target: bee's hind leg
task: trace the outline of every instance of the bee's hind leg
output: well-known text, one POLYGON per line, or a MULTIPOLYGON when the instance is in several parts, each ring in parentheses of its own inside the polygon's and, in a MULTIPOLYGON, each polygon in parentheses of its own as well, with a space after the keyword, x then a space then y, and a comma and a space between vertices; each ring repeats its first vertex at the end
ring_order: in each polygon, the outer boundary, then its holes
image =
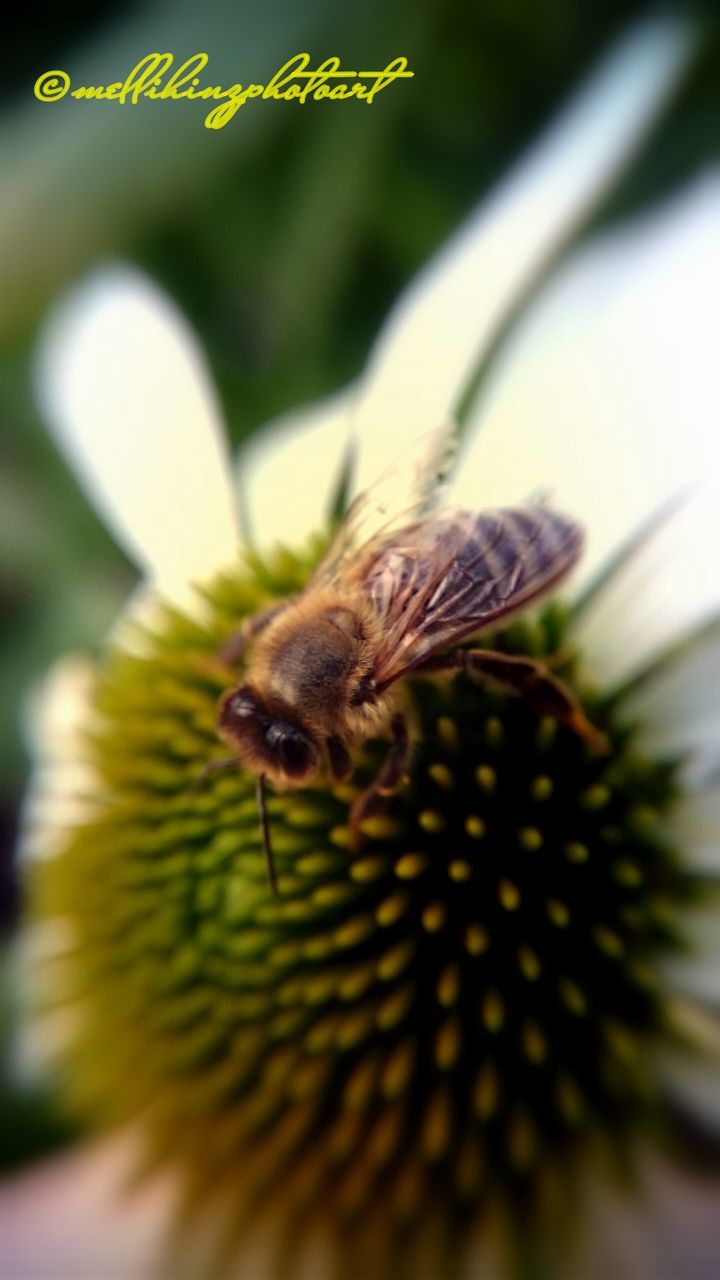
POLYGON ((459 649, 432 658, 416 670, 416 674, 434 671, 458 669, 478 677, 488 679, 503 689, 520 697, 539 714, 551 717, 574 732, 596 752, 604 754, 608 749, 607 737, 592 725, 569 688, 560 680, 549 673, 543 663, 523 656, 506 654, 491 650, 473 649, 459 649))
POLYGON ((349 817, 349 826, 352 851, 358 848, 361 836, 360 826, 369 817, 382 810, 387 799, 395 793, 403 779, 409 754, 409 737, 407 720, 403 714, 399 713, 393 717, 390 728, 392 740, 385 758, 373 782, 357 797, 352 806, 349 817))

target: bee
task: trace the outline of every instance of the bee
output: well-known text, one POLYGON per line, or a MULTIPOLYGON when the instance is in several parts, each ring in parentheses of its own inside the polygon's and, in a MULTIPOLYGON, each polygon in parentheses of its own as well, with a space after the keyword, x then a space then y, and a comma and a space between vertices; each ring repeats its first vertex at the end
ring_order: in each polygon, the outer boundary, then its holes
POLYGON ((376 777, 352 805, 348 826, 356 842, 362 822, 399 788, 408 766, 411 738, 407 708, 400 683, 406 676, 457 670, 492 682, 524 698, 539 714, 553 716, 598 750, 605 745, 565 685, 536 660, 480 648, 458 648, 456 643, 534 602, 562 580, 576 562, 582 550, 583 533, 576 521, 542 504, 482 511, 436 507, 445 465, 444 438, 435 432, 425 458, 415 466, 412 504, 393 516, 383 481, 353 501, 319 567, 298 597, 252 618, 222 651, 223 660, 231 663, 249 648, 245 678, 220 697, 217 732, 233 751, 232 761, 214 762, 213 768, 237 763, 257 775, 257 796, 270 888, 277 895, 265 800, 265 781, 280 789, 305 786, 319 772, 340 782, 353 774, 353 750, 368 738, 389 737, 390 744, 376 777))

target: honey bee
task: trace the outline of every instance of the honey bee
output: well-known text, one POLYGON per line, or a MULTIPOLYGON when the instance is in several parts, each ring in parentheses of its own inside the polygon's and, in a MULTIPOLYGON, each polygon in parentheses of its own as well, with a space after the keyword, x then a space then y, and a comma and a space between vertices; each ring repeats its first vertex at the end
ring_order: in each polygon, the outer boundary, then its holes
POLYGON ((569 690, 538 661, 480 648, 452 648, 458 642, 536 600, 563 579, 580 556, 584 536, 576 521, 543 505, 480 511, 436 507, 443 466, 435 438, 416 470, 412 503, 399 515, 390 515, 383 482, 354 500, 318 568, 298 598, 253 617, 222 651, 223 660, 233 662, 250 646, 245 679, 220 699, 217 730, 233 751, 233 759, 216 765, 238 764, 256 774, 259 811, 270 887, 277 893, 265 802, 266 779, 279 789, 304 786, 319 771, 339 782, 353 773, 353 749, 368 738, 389 737, 391 743, 376 778, 353 804, 348 825, 355 839, 365 818, 399 787, 408 765, 410 742, 407 708, 399 682, 409 674, 459 670, 490 681, 524 698, 539 714, 553 716, 598 750, 603 748, 602 736, 590 724, 569 690))

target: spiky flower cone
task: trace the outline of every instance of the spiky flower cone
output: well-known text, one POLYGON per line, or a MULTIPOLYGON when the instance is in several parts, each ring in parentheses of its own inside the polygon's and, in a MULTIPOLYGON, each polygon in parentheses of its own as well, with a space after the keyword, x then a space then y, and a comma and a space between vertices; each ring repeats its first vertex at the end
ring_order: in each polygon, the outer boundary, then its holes
POLYGON ((624 1160, 633 1130, 657 1117, 651 1058, 655 1042, 673 1032, 654 971, 660 954, 678 943, 676 910, 690 895, 690 881, 663 829, 676 789, 676 765, 639 756, 620 704, 590 694, 572 650, 571 617, 555 606, 496 635, 493 642, 512 653, 566 654, 561 671, 613 745, 609 756, 593 755, 577 738, 523 705, 459 676, 411 682, 421 735, 407 782, 382 816, 368 821, 361 850, 350 858, 346 823, 350 802, 376 770, 383 744, 363 748, 352 783, 269 797, 280 898, 268 894, 252 778, 238 769, 193 787, 209 760, 226 754, 215 730, 217 700, 234 678, 216 655, 243 618, 302 585, 308 564, 287 554, 267 566, 245 566, 207 590, 213 620, 204 627, 169 612, 140 657, 115 649, 99 674, 95 703, 101 719, 87 747, 102 781, 94 818, 72 834, 61 854, 37 874, 32 893, 35 916, 70 920, 73 946, 44 980, 77 1014, 63 1077, 70 1101, 104 1125, 141 1120, 150 1162, 170 1160, 183 1174, 180 1226, 213 1208, 213 1260, 220 1265, 239 1254, 254 1225, 265 1223, 276 1251, 270 1274, 278 1274, 316 1231, 335 1242, 335 1273, 382 1277, 404 1259, 413 1275, 413 1240, 432 1275, 445 1276, 484 1217, 498 1208, 522 1213, 528 1230, 567 1195, 579 1159, 600 1151, 624 1160))

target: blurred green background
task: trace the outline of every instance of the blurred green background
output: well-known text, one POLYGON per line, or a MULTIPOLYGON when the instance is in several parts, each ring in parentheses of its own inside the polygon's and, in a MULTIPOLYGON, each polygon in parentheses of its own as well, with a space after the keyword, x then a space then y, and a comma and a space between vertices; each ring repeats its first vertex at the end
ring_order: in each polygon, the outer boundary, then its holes
MULTIPOLYGON (((47 10, 41 21, 17 14, 6 23, 0 128, 0 723, 1 921, 6 944, 18 919, 18 877, 12 863, 17 808, 28 766, 19 731, 18 698, 65 649, 95 647, 135 581, 133 570, 110 540, 44 432, 33 401, 31 368, 34 338, 44 311, 62 287, 105 259, 122 257, 140 264, 168 289, 193 322, 209 356, 235 443, 275 414, 340 387, 360 370, 379 323, 397 292, 546 122, 609 42, 648 6, 623 0, 478 0, 421 0, 393 7, 380 0, 340 6, 328 0, 129 4, 117 1, 102 8, 70 3, 47 10), (345 66, 384 65, 399 53, 407 56, 416 78, 390 86, 373 104, 248 103, 220 133, 205 130, 203 103, 62 103, 42 106, 31 95, 36 76, 51 68, 66 68, 75 83, 106 83, 123 78, 142 56, 154 50, 173 50, 177 63, 201 49, 210 55, 204 83, 264 81, 293 54, 307 50, 315 62, 337 53, 345 66)), ((598 216, 616 219, 678 185, 720 155, 720 38, 706 6, 707 34, 700 56, 659 132, 598 216)), ((65 1136, 45 1097, 14 1084, 8 1047, 0 1090, 1 1163, 20 1163, 65 1136)), ((12 981, 6 964, 0 995, 6 1025, 12 1004, 12 981)))

